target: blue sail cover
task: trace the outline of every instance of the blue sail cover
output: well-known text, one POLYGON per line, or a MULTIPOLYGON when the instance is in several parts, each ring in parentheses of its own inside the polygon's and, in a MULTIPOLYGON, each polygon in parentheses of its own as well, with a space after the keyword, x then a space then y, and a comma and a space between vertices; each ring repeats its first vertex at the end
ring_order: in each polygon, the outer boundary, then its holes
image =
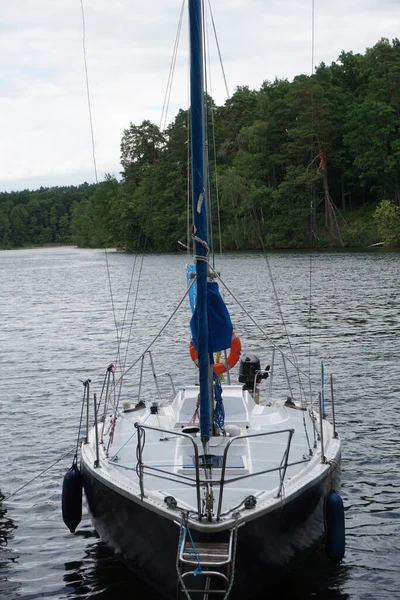
MULTIPOLYGON (((221 351, 230 348, 232 339, 232 322, 227 308, 220 294, 217 282, 207 282, 207 312, 209 353, 221 351)), ((198 321, 197 308, 196 306, 191 319, 190 324, 194 348, 198 351, 199 345, 198 321)))

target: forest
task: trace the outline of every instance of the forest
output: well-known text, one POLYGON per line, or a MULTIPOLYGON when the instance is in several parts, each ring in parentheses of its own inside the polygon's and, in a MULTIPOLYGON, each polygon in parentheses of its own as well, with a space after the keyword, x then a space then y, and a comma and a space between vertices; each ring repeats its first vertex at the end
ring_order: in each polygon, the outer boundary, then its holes
MULTIPOLYGON (((400 40, 382 39, 362 55, 344 51, 329 67, 321 62, 312 76, 300 75, 291 80, 264 81, 259 91, 240 86, 223 106, 216 106, 211 97, 206 96, 206 121, 210 134, 209 155, 209 209, 215 227, 209 238, 215 250, 258 250, 321 247, 365 247, 375 244, 400 246, 400 40)), ((121 172, 118 177, 109 174, 102 183, 0 193, 0 247, 5 249, 36 245, 71 244, 87 247, 116 247, 132 251, 172 252, 178 250, 178 241, 188 243, 188 190, 190 186, 188 163, 190 129, 188 111, 180 110, 173 122, 163 131, 149 121, 127 125, 121 140, 121 172)))

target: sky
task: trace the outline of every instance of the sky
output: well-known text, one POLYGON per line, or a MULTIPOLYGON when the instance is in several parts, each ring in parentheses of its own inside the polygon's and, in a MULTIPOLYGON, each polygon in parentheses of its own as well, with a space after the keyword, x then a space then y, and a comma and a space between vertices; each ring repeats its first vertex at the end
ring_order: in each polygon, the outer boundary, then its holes
MULTIPOLYGON (((96 180, 94 165, 83 50, 85 46, 94 139, 94 152, 99 182, 107 173, 120 177, 120 144, 124 129, 148 119, 160 126, 171 61, 183 0, 82 0, 85 26, 85 44, 81 0, 1 0, 0 41, 0 191, 35 189, 40 187, 77 185, 96 180)), ((263 81, 278 78, 292 79, 300 73, 312 73, 312 0, 210 0, 230 95, 238 85, 259 89, 263 81)), ((314 64, 335 62, 342 50, 362 53, 383 37, 391 39, 400 35, 400 0, 314 0, 314 64)), ((185 11, 166 123, 172 122, 179 108, 188 108, 188 66, 187 47, 188 34, 185 11)), ((218 106, 224 104, 227 97, 211 27, 209 27, 211 77, 208 88, 218 106)))

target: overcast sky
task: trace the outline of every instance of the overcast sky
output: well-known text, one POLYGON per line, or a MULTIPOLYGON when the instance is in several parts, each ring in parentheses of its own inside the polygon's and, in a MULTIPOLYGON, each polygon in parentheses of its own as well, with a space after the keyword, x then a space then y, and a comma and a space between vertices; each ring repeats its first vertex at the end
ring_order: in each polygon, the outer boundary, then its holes
MULTIPOLYGON (((0 43, 0 191, 76 184, 95 181, 83 55, 83 32, 80 0, 1 0, 0 43)), ((119 176, 120 143, 124 128, 148 118, 159 126, 182 0, 83 0, 86 26, 86 49, 98 176, 101 181, 107 172, 119 176)), ((230 94, 239 84, 258 89, 265 79, 291 78, 300 73, 310 74, 312 65, 311 34, 312 0, 212 0, 213 13, 230 94)), ((335 61, 342 50, 362 52, 383 37, 391 39, 400 35, 400 0, 315 0, 315 64, 335 61)), ((182 32, 167 122, 172 121, 179 107, 187 108, 187 26, 182 32)), ((217 104, 225 103, 226 94, 214 44, 210 33, 212 86, 211 92, 217 104)))

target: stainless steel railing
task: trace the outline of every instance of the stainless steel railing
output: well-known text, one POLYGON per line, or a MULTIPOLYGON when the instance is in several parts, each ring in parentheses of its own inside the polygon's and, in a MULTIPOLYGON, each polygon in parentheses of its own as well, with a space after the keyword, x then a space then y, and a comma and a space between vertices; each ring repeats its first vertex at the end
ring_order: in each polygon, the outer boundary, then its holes
POLYGON ((174 430, 173 435, 187 440, 193 446, 195 477, 165 470, 145 463, 144 459, 145 439, 145 432, 149 430, 171 435, 171 430, 164 429, 148 425, 136 423, 135 426, 138 432, 137 455, 137 469, 142 500, 145 496, 144 476, 146 472, 156 477, 196 488, 197 515, 200 521, 203 517, 201 506, 201 488, 219 487, 219 495, 216 520, 220 520, 224 490, 226 485, 252 477, 264 475, 268 473, 279 472, 279 481, 277 497, 281 496, 286 473, 288 467, 309 461, 306 459, 290 463, 289 458, 291 441, 294 433, 294 429, 287 429, 271 432, 265 432, 236 436, 228 439, 222 455, 221 473, 219 478, 212 478, 212 468, 204 464, 200 464, 199 448, 195 439, 191 435, 174 430), (288 437, 286 446, 279 465, 275 467, 254 472, 227 478, 226 474, 228 454, 232 445, 245 439, 261 438, 286 433, 288 437), (203 469, 205 474, 201 475, 203 469))

